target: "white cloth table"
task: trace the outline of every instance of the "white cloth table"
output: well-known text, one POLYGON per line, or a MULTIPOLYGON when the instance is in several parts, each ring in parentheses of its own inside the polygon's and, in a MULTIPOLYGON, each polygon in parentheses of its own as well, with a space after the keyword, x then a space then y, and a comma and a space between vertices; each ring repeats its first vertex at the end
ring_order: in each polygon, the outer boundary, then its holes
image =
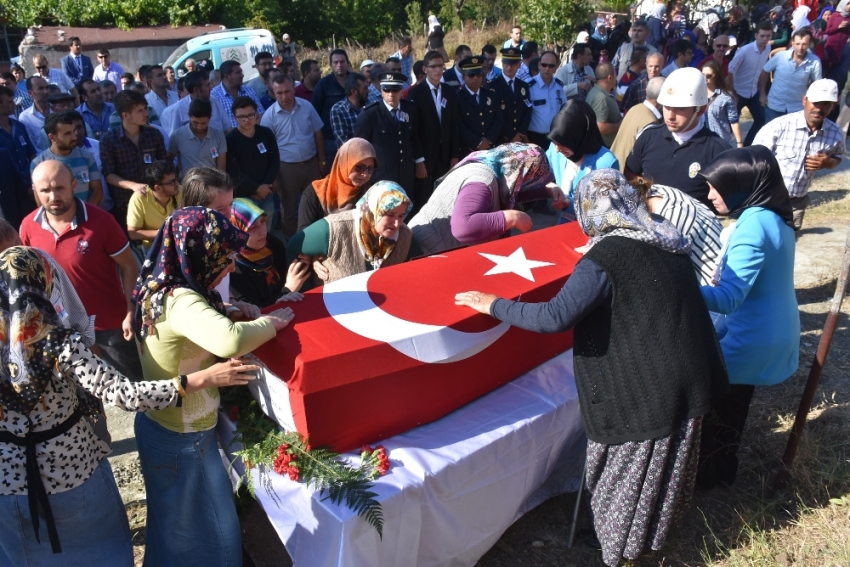
MULTIPOLYGON (((381 540, 376 530, 344 505, 335 506, 306 486, 270 472, 272 495, 261 485, 254 470, 257 498, 283 542, 296 567, 471 566, 488 551, 515 520, 546 499, 577 488, 583 464, 586 441, 581 423, 570 349, 511 382, 439 420, 383 441, 393 465, 389 473, 375 482, 374 489, 383 508, 385 531, 381 540)), ((228 447, 235 426, 222 414, 218 424, 223 447, 228 447)), ((352 463, 359 463, 359 457, 348 454, 352 463)), ((241 461, 233 466, 241 473, 241 461)))

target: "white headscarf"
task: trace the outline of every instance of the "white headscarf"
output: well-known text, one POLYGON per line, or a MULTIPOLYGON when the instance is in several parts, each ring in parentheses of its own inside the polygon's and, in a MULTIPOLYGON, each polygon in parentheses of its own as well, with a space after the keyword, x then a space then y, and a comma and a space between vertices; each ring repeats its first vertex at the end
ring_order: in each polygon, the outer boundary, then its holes
POLYGON ((429 34, 433 33, 434 30, 436 26, 440 26, 440 24, 436 16, 432 14, 433 15, 429 15, 428 19, 429 29, 429 34))
POLYGON ((807 17, 811 9, 807 6, 800 6, 795 9, 792 15, 792 19, 791 24, 794 31, 798 30, 802 28, 811 25, 807 18, 807 17))

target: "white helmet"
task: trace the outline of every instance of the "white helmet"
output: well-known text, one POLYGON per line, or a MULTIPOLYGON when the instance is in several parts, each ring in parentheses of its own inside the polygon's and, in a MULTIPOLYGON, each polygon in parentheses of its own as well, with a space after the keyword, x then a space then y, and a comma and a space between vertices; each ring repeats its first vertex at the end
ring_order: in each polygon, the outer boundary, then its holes
POLYGON ((686 67, 675 70, 666 78, 657 101, 660 105, 677 108, 700 107, 708 104, 707 87, 703 74, 698 68, 686 67))

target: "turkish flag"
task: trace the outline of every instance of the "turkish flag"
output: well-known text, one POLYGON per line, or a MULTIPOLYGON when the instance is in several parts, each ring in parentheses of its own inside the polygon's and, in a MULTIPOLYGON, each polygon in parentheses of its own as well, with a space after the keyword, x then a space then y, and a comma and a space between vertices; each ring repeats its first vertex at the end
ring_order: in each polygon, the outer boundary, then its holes
POLYGON ((588 242, 575 222, 424 258, 343 279, 306 293, 302 303, 286 303, 296 314, 292 324, 255 352, 273 374, 286 381, 294 426, 316 446, 328 446, 337 451, 346 451, 408 430, 441 417, 500 386, 572 347, 572 332, 543 335, 522 330, 454 304, 455 293, 475 290, 530 302, 546 301, 555 296, 581 257, 574 249, 588 242))

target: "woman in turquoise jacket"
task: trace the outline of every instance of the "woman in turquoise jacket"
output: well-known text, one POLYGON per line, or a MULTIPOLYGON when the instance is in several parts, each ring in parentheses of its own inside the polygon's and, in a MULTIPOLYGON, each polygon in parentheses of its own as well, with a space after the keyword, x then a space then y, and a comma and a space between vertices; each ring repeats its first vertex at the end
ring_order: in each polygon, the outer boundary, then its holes
POLYGON ((701 452, 704 456, 698 479, 699 486, 708 489, 720 482, 730 484, 734 481, 738 468, 737 451, 755 386, 775 385, 789 378, 798 369, 800 321, 793 280, 795 245, 790 199, 776 159, 768 149, 760 146, 724 151, 700 173, 710 186, 709 198, 718 212, 737 220, 732 230, 712 284, 700 289, 710 311, 726 315, 727 332, 720 341, 727 367, 731 388, 727 395, 713 404, 713 413, 704 425, 701 452))
POLYGON ((604 146, 602 137, 597 125, 595 113, 589 104, 573 98, 565 104, 553 120, 548 138, 553 142, 546 153, 552 167, 556 183, 568 198, 570 202, 569 206, 562 210, 558 224, 577 220, 573 203, 579 182, 592 171, 606 168, 619 169, 619 162, 614 154, 604 146))

